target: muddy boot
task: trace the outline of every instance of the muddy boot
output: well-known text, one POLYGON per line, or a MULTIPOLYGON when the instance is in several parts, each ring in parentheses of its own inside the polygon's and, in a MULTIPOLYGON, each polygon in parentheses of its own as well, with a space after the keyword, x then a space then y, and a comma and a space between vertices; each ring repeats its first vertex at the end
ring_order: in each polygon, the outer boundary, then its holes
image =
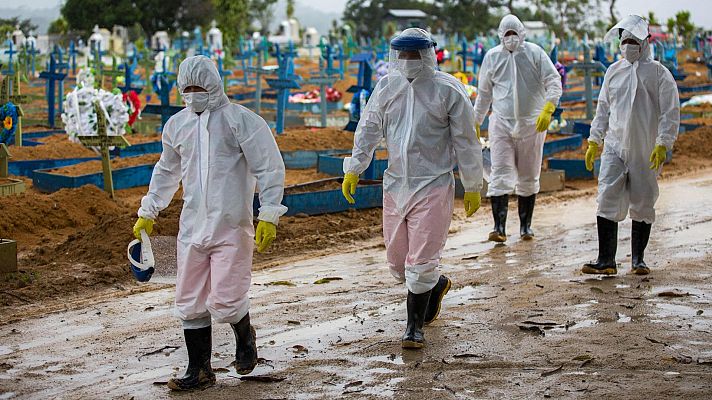
POLYGON ((402 348, 409 349, 419 349, 423 347, 425 342, 423 329, 425 313, 427 308, 431 293, 431 290, 421 294, 415 294, 409 291, 407 299, 407 326, 406 331, 402 339, 402 348))
POLYGON ((533 231, 531 228, 531 224, 535 202, 536 194, 526 197, 518 196, 518 210, 520 221, 520 235, 523 240, 531 240, 535 237, 533 231))
POLYGON ((444 275, 440 275, 439 279, 435 287, 431 291, 429 301, 425 313, 424 324, 428 325, 437 319, 441 309, 442 300, 449 290, 451 286, 451 280, 444 275))
POLYGON ((489 235, 488 240, 501 243, 506 241, 506 222, 508 207, 508 203, 509 195, 503 195, 501 196, 494 196, 490 197, 494 222, 494 230, 489 235))
POLYGON ((599 274, 612 275, 617 273, 617 266, 615 258, 617 247, 617 235, 618 223, 601 217, 597 217, 597 225, 599 244, 599 254, 596 263, 588 263, 583 266, 582 272, 588 274, 599 274))
POLYGON ((236 324, 230 324, 235 334, 236 340, 236 359, 235 364, 236 372, 240 375, 247 375, 253 371, 257 364, 257 358, 256 335, 255 329, 251 326, 249 312, 236 324))
POLYGON ((652 225, 638 221, 632 221, 632 228, 631 244, 632 252, 632 273, 638 275, 647 275, 650 271, 645 262, 644 261, 644 252, 648 243, 652 225))
POLYGON ((185 342, 188 353, 189 363, 185 375, 181 378, 173 378, 168 381, 167 385, 171 390, 182 391, 197 389, 202 389, 216 383, 216 377, 212 370, 210 362, 212 346, 211 339, 211 326, 198 329, 184 329, 185 342))

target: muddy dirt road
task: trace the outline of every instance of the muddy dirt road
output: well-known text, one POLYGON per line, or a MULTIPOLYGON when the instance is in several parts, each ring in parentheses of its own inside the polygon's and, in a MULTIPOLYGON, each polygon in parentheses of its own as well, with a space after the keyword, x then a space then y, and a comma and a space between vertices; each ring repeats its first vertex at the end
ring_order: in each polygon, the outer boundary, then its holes
MULTIPOLYGON (((426 330, 427 347, 423 352, 401 351, 399 340, 405 325, 405 289, 393 281, 384 264, 384 250, 378 239, 367 243, 363 250, 300 261, 254 274, 252 317, 257 329, 261 362, 249 381, 239 379, 229 365, 234 356, 234 338, 228 326, 215 325, 213 366, 219 370, 217 386, 188 395, 171 395, 163 383, 174 374, 182 374, 187 358, 178 321, 172 315, 173 290, 170 286, 120 298, 96 300, 82 306, 70 306, 68 311, 0 326, 0 398, 136 398, 264 399, 401 398, 405 399, 536 398, 624 398, 629 399, 712 398, 712 170, 662 183, 657 218, 646 259, 654 271, 647 278, 629 275, 630 221, 620 224, 618 260, 623 264, 616 278, 592 278, 579 273, 580 265, 596 256, 594 197, 539 205, 534 225, 538 237, 534 242, 522 242, 515 238, 502 247, 484 241, 490 224, 489 208, 482 208, 473 220, 453 226, 444 255, 442 270, 453 278, 454 287, 446 298, 442 317, 426 330), (323 284, 314 283, 323 278, 339 278, 323 284)), ((513 206, 508 232, 516 232, 519 223, 513 206)), ((158 277, 159 283, 170 283, 171 277, 158 277)))

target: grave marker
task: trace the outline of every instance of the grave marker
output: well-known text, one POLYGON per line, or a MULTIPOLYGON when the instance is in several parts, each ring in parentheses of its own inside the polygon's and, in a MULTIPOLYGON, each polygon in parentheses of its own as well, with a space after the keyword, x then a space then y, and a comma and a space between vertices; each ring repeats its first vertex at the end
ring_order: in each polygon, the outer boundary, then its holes
POLYGON ((97 136, 78 136, 79 141, 85 146, 90 147, 99 147, 101 150, 103 175, 104 181, 104 190, 114 199, 113 179, 111 169, 109 150, 110 146, 116 146, 122 148, 129 146, 131 144, 122 136, 108 136, 106 132, 107 128, 107 118, 103 108, 97 99, 94 103, 94 108, 97 118, 97 136))
POLYGON ((290 89, 299 89, 301 87, 298 81, 300 77, 294 74, 294 66, 292 57, 295 53, 291 50, 281 54, 278 44, 276 47, 276 55, 279 65, 278 74, 278 78, 273 78, 267 79, 267 83, 273 88, 277 89, 277 103, 276 130, 277 134, 282 134, 284 130, 284 121, 287 108, 290 89))
MULTIPOLYGON (((61 89, 63 85, 63 81, 67 74, 58 71, 59 64, 55 61, 54 55, 50 54, 49 71, 44 71, 40 73, 39 78, 47 80, 48 90, 47 94, 48 110, 48 124, 51 128, 55 128, 55 83, 59 81, 61 89)), ((60 103, 62 100, 62 90, 60 91, 60 103)))

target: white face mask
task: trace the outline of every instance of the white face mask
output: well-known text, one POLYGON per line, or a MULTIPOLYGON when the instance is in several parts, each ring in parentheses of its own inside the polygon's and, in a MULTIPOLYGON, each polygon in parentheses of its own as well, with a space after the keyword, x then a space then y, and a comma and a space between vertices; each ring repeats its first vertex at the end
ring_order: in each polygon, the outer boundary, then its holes
POLYGON ((637 44, 622 44, 620 47, 621 53, 625 59, 631 63, 631 64, 635 62, 639 59, 641 52, 641 46, 637 44))
POLYGON ((198 113, 204 112, 209 103, 209 92, 190 92, 188 93, 183 93, 183 98, 186 104, 193 112, 198 113))
POLYGON ((504 37, 503 44, 504 42, 504 47, 511 52, 515 51, 519 46, 520 42, 519 36, 517 35, 512 35, 504 37))
POLYGON ((414 79, 421 72, 423 68, 423 60, 399 60, 399 64, 398 69, 404 74, 406 78, 410 79, 414 79))

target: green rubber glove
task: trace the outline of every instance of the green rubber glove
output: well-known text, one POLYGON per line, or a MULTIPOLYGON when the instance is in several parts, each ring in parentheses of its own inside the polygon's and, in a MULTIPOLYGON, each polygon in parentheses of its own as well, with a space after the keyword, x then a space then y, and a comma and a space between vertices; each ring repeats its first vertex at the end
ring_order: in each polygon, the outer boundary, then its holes
POLYGON ((481 130, 480 125, 477 125, 476 123, 475 128, 476 132, 476 136, 478 140, 481 138, 481 130))
POLYGON ((261 253, 265 251, 273 242, 276 238, 276 232, 277 226, 269 222, 263 221, 259 221, 257 227, 255 234, 255 242, 257 246, 257 251, 261 253))
POLYGON ((585 166, 588 171, 593 171, 594 163, 596 157, 598 153, 598 144, 589 140, 588 144, 588 148, 585 155, 585 166))
POLYGON ((481 202, 481 194, 478 192, 465 192, 464 197, 464 207, 466 214, 466 218, 471 216, 480 208, 481 202))
POLYGON ((545 132, 548 128, 551 122, 551 118, 556 108, 554 104, 548 101, 544 106, 536 122, 536 132, 545 132))
POLYGON ((150 236, 152 233, 154 222, 153 220, 141 217, 136 221, 136 222, 133 228, 133 232, 136 239, 141 240, 140 230, 144 230, 150 236))
POLYGON ((343 180, 342 187, 342 193, 345 199, 351 204, 355 204, 355 199, 351 196, 355 194, 355 193, 359 178, 356 174, 350 173, 346 173, 343 180))
POLYGON ((651 162, 650 169, 655 170, 659 169, 664 162, 666 158, 667 148, 662 145, 656 145, 654 149, 651 154, 649 161, 651 162))

